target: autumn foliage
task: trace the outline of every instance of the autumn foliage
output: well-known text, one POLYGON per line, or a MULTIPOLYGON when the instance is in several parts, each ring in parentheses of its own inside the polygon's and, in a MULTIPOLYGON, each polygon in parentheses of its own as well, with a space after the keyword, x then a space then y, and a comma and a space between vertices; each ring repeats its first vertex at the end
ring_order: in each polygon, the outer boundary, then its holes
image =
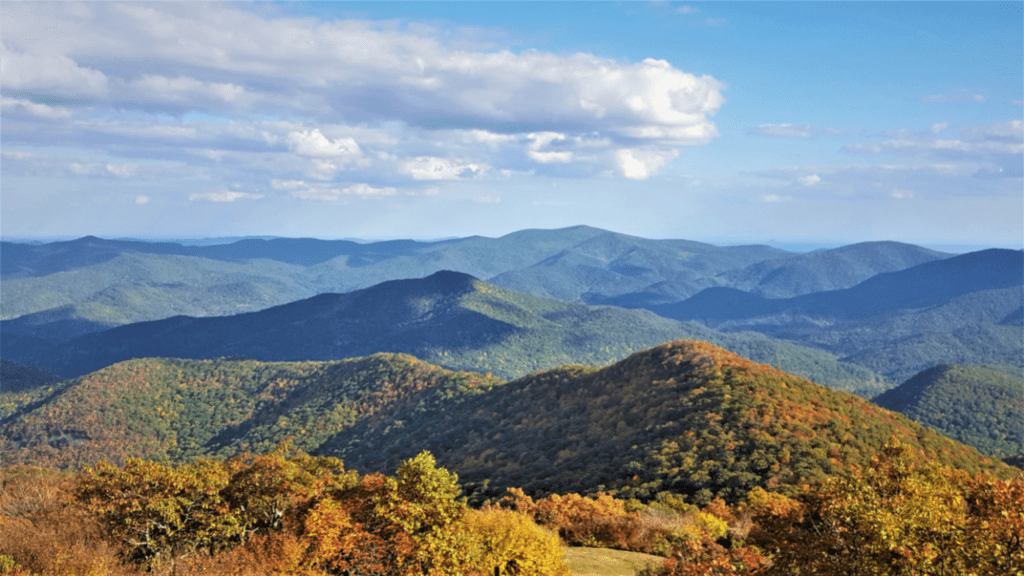
POLYGON ((120 467, 102 463, 78 474, 26 467, 4 468, 0 493, 0 574, 126 576, 145 572, 181 575, 314 576, 352 574, 390 576, 508 575, 567 576, 561 545, 604 546, 665 555, 664 565, 645 571, 646 576, 925 575, 1024 576, 1024 481, 974 475, 926 460, 922 453, 893 440, 866 466, 831 477, 792 496, 755 488, 742 503, 730 505, 718 498, 699 509, 679 494, 661 493, 651 502, 625 501, 604 495, 553 494, 535 499, 519 489, 477 511, 466 507, 455 475, 438 466, 428 452, 405 461, 392 476, 346 472, 340 460, 294 452, 286 445, 269 454, 222 461, 202 460, 179 466, 133 460, 120 467))

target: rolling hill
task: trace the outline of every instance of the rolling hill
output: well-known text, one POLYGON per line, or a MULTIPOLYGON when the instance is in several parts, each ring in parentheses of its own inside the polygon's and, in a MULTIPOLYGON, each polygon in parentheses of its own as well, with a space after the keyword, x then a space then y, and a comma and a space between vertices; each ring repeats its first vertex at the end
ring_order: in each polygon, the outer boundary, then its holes
POLYGON ((607 364, 648 346, 683 337, 711 340, 748 357, 771 363, 840 389, 880 392, 879 379, 868 370, 840 363, 826 352, 775 341, 758 334, 722 334, 699 325, 663 319, 647 311, 573 304, 507 291, 464 274, 445 271, 421 279, 393 281, 344 294, 326 294, 253 313, 207 318, 178 316, 164 320, 125 325, 44 348, 31 349, 17 357, 20 347, 4 353, 13 359, 68 376, 79 376, 123 360, 150 357, 204 358, 243 357, 269 361, 336 360, 382 352, 406 353, 450 369, 488 372, 506 378, 570 363, 607 364))
POLYGON ((202 457, 227 457, 244 451, 267 452, 288 437, 294 437, 295 446, 312 451, 339 430, 361 419, 387 418, 402 404, 410 401, 435 403, 461 394, 479 392, 502 382, 477 373, 455 373, 419 361, 407 355, 382 354, 333 362, 264 363, 251 360, 210 360, 144 359, 122 362, 65 383, 28 402, 14 393, 0 392, 0 398, 7 404, 22 401, 0 424, 0 454, 5 465, 20 463, 72 468, 103 459, 118 463, 132 457, 180 462, 202 457))
POLYGON ((686 494, 692 502, 703 503, 717 495, 735 501, 756 485, 791 493, 799 483, 817 481, 849 464, 864 464, 892 436, 947 464, 1007 477, 1013 470, 902 416, 847 393, 833 391, 702 342, 675 341, 644 350, 606 368, 568 366, 533 374, 508 383, 477 373, 447 371, 404 355, 383 354, 334 362, 268 363, 249 360, 142 359, 123 362, 66 383, 39 400, 22 406, 0 424, 0 448, 4 461, 75 466, 102 458, 119 461, 132 456, 180 461, 209 456, 226 457, 245 450, 266 451, 290 436, 299 447, 319 454, 341 456, 349 467, 365 472, 385 471, 422 450, 432 450, 440 464, 456 472, 475 500, 498 495, 507 487, 522 486, 532 493, 611 491, 620 496, 649 499, 664 491, 686 494))
POLYGON ((788 298, 801 295, 849 288, 882 273, 901 271, 928 262, 948 258, 954 255, 900 242, 864 242, 826 250, 819 250, 782 259, 762 261, 743 269, 730 270, 719 275, 724 285, 767 298, 788 298))
POLYGON ((899 412, 956 440, 975 447, 983 453, 1000 458, 1024 455, 1024 376, 981 367, 942 364, 923 371, 897 387, 883 393, 873 399, 875 403, 887 409, 899 412))
POLYGON ((732 288, 710 288, 680 303, 649 307, 661 315, 682 320, 697 320, 720 330, 756 331, 785 340, 830 351, 845 360, 869 368, 897 384, 926 368, 945 362, 992 366, 1010 369, 1024 368, 1024 345, 1019 314, 1024 298, 1024 252, 992 249, 925 263, 902 271, 877 275, 851 288, 782 299, 769 299, 732 288))
POLYGON ((396 241, 365 243, 303 239, 245 239, 226 244, 187 246, 173 243, 108 240, 92 237, 38 245, 0 242, 0 279, 3 285, 2 328, 8 335, 59 340, 114 326, 186 314, 200 316, 259 310, 327 292, 348 292, 391 280, 423 277, 441 270, 455 270, 486 280, 543 263, 544 278, 527 271, 532 280, 515 282, 508 287, 535 295, 571 300, 599 299, 646 283, 672 280, 672 301, 696 292, 711 274, 771 258, 783 258, 790 253, 763 246, 720 247, 689 241, 643 239, 584 226, 554 230, 523 230, 497 238, 471 237, 434 242, 396 241), (575 258, 586 259, 585 273, 570 269, 575 258), (638 283, 639 269, 651 271, 638 283))
POLYGON ((849 464, 864 464, 893 436, 943 462, 970 470, 988 470, 1005 477, 1018 472, 897 413, 884 410, 854 395, 830 390, 702 342, 674 341, 643 351, 602 369, 569 366, 525 377, 478 395, 463 397, 440 410, 398 411, 391 423, 362 422, 344 430, 323 445, 319 452, 340 455, 349 466, 365 470, 383 469, 423 449, 435 453, 439 463, 456 472, 476 498, 496 497, 507 486, 520 486, 532 493, 592 492, 606 489, 620 496, 648 499, 663 491, 687 494, 698 504, 719 496, 734 502, 756 485, 791 492, 799 483, 817 481, 849 464))

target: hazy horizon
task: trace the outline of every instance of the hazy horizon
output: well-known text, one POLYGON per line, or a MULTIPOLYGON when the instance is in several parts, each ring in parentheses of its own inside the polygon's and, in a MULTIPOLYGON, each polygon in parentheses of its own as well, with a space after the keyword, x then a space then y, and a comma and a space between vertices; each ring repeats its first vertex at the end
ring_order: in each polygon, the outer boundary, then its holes
MULTIPOLYGON (((440 242, 468 238, 464 236, 432 237, 413 238, 400 236, 379 238, 290 236, 262 235, 177 237, 169 236, 142 237, 138 236, 104 236, 86 234, 82 236, 26 237, 0 238, 6 242, 29 244, 40 244, 72 241, 91 236, 99 237, 105 240, 179 243, 185 245, 212 245, 227 244, 247 239, 287 239, 306 238, 331 241, 338 240, 360 243, 370 243, 400 240, 409 240, 426 243, 440 242)), ((826 250, 861 243, 860 241, 807 242, 782 242, 772 239, 761 241, 754 240, 746 241, 713 240, 694 238, 648 238, 654 240, 684 240, 700 242, 717 246, 765 245, 795 253, 805 253, 817 250, 826 250)), ((1024 245, 1014 245, 915 243, 909 243, 930 249, 953 254, 961 254, 993 248, 1024 250, 1024 245)), ((491 238, 503 236, 476 235, 491 238)))

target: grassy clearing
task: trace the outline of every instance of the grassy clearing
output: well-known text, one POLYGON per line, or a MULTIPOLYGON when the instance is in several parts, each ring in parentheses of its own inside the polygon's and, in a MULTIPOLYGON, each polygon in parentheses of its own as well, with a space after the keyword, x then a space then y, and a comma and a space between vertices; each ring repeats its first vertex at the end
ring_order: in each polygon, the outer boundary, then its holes
POLYGON ((602 548, 572 547, 564 547, 565 561, 569 567, 573 576, 633 576, 639 570, 650 564, 659 564, 665 559, 658 556, 626 551, 602 548))

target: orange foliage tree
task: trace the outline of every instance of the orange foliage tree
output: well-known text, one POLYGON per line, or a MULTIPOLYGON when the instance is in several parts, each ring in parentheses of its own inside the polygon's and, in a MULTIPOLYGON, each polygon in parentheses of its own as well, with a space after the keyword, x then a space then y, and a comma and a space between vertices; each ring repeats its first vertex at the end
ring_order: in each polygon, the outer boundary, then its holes
POLYGON ((1020 479, 1000 480, 981 475, 976 476, 932 463, 921 463, 918 457, 897 441, 890 441, 867 469, 855 469, 847 476, 829 478, 820 488, 806 489, 796 502, 779 496, 750 495, 758 514, 749 540, 769 553, 773 564, 766 574, 817 574, 942 576, 947 575, 1024 575, 1024 484, 1020 479))

